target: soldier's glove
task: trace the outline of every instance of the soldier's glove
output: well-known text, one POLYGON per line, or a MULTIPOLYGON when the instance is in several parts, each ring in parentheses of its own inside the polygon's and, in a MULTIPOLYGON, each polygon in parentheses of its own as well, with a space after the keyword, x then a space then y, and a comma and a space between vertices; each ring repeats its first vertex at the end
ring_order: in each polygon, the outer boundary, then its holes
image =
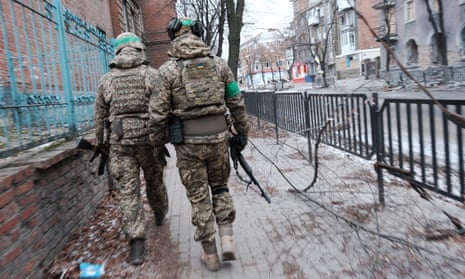
POLYGON ((100 154, 108 156, 109 152, 109 144, 107 144, 99 143, 94 146, 94 153, 97 153, 98 156, 100 154))
POLYGON ((99 176, 103 174, 105 169, 105 164, 106 166, 109 154, 109 145, 107 144, 96 144, 94 148, 94 153, 91 159, 90 158, 91 163, 96 157, 100 155, 100 161, 98 169, 98 174, 99 176))
POLYGON ((162 163, 163 166, 166 166, 167 164, 167 157, 170 157, 170 154, 168 150, 165 146, 161 146, 163 147, 157 147, 159 148, 157 156, 158 160, 162 163))
POLYGON ((95 158, 99 156, 102 152, 102 148, 103 144, 95 144, 93 150, 94 153, 90 160, 90 162, 93 162, 95 158))
POLYGON ((248 139, 247 135, 240 134, 238 135, 234 135, 232 138, 232 140, 236 147, 238 152, 241 152, 245 147, 247 145, 248 139))

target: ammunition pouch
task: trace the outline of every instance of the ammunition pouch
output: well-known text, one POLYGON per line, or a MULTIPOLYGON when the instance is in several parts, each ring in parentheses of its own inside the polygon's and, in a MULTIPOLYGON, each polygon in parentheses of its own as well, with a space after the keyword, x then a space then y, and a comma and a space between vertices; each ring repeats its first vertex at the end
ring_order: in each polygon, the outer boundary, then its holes
POLYGON ((183 123, 180 118, 170 115, 169 118, 168 124, 169 138, 169 142, 174 145, 184 144, 184 136, 183 123))
POLYGON ((121 139, 123 135, 123 129, 122 120, 120 119, 118 119, 111 122, 111 132, 112 136, 116 137, 116 139, 117 141, 121 139))
POLYGON ((146 136, 148 141, 149 130, 147 127, 147 119, 134 117, 124 117, 126 118, 116 119, 111 122, 111 140, 118 141, 126 139, 139 139, 146 136))

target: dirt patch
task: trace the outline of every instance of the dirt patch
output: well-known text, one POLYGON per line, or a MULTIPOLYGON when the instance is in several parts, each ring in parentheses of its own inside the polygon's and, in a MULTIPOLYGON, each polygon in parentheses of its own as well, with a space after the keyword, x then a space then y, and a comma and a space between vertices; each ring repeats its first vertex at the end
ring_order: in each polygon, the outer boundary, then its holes
MULTIPOLYGON (((104 264, 105 274, 100 278, 104 279, 115 278, 183 278, 182 274, 188 273, 189 265, 178 260, 180 252, 177 245, 171 238, 169 225, 156 226, 154 220, 148 222, 147 227, 146 253, 145 258, 147 262, 137 268, 128 263, 129 247, 121 228, 120 218, 121 214, 119 207, 119 196, 116 190, 107 195, 88 222, 72 235, 62 250, 56 257, 54 261, 45 271, 45 278, 69 279, 80 278, 80 263, 104 264)), ((144 204, 146 218, 153 215, 147 204, 144 204)))

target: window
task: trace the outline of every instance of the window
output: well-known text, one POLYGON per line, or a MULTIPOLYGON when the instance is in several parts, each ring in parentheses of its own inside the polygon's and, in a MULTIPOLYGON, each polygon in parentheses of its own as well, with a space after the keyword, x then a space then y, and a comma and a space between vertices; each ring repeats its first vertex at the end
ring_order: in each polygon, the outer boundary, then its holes
POLYGON ((355 32, 351 31, 347 32, 342 32, 341 35, 341 50, 342 54, 346 54, 355 51, 356 39, 355 32))
POLYGON ((318 30, 318 38, 321 40, 327 39, 326 38, 325 25, 321 25, 319 29, 318 30))
POLYGON ((407 22, 409 22, 415 20, 415 4, 414 0, 410 0, 406 2, 406 12, 407 22))
POLYGON ((407 51, 406 64, 408 65, 417 64, 418 62, 418 47, 415 41, 416 40, 410 39, 407 43, 407 51))
POLYGON ((136 32, 136 14, 134 6, 132 2, 130 3, 126 0, 124 1, 123 2, 123 16, 125 31, 134 32, 136 32))
POLYGON ((438 64, 439 62, 439 53, 437 41, 437 37, 435 36, 433 36, 431 43, 431 63, 434 64, 438 64))
POLYGON ((341 25, 344 27, 345 25, 346 29, 348 27, 354 27, 355 19, 355 13, 350 12, 346 12, 340 16, 341 21, 341 25))
POLYGON ((387 14, 388 18, 388 22, 392 24, 393 23, 395 23, 395 9, 391 7, 390 9, 389 7, 387 14))

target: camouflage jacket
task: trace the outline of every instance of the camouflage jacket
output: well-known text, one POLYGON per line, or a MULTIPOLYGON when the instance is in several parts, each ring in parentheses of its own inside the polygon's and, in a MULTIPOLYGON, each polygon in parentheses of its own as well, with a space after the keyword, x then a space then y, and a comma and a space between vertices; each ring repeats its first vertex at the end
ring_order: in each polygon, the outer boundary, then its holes
MULTIPOLYGON (((185 84, 181 77, 182 66, 180 66, 180 62, 187 60, 210 56, 210 48, 197 36, 187 33, 174 39, 168 52, 170 59, 159 68, 159 73, 161 81, 159 88, 160 95, 156 97, 151 98, 149 107, 150 115, 150 126, 155 130, 154 137, 150 139, 157 145, 166 143, 166 137, 161 136, 166 132, 168 121, 168 115, 171 114, 183 120, 188 119, 193 119, 208 115, 215 115, 224 114, 229 111, 233 121, 235 129, 241 134, 247 134, 249 129, 247 121, 248 117, 245 106, 243 97, 238 87, 231 70, 225 61, 219 57, 211 56, 219 77, 214 79, 219 82, 211 82, 206 86, 214 87, 221 96, 216 96, 215 99, 221 99, 221 104, 184 104, 181 102, 186 102, 186 89, 185 84), (225 94, 229 88, 234 88, 230 94, 225 94)), ((210 143, 223 141, 228 135, 228 131, 206 136, 186 136, 184 140, 187 143, 210 143)))
POLYGON ((149 118, 148 107, 150 96, 152 94, 158 95, 156 90, 158 82, 158 77, 157 70, 149 66, 146 60, 144 52, 130 47, 126 47, 116 56, 110 64, 110 71, 101 77, 99 81, 98 88, 94 110, 96 133, 96 143, 100 144, 104 143, 104 122, 107 118, 110 122, 110 128, 118 119, 122 125, 123 134, 120 136, 115 136, 115 129, 111 128, 110 136, 110 144, 132 145, 146 144, 150 144, 148 122, 149 118))

